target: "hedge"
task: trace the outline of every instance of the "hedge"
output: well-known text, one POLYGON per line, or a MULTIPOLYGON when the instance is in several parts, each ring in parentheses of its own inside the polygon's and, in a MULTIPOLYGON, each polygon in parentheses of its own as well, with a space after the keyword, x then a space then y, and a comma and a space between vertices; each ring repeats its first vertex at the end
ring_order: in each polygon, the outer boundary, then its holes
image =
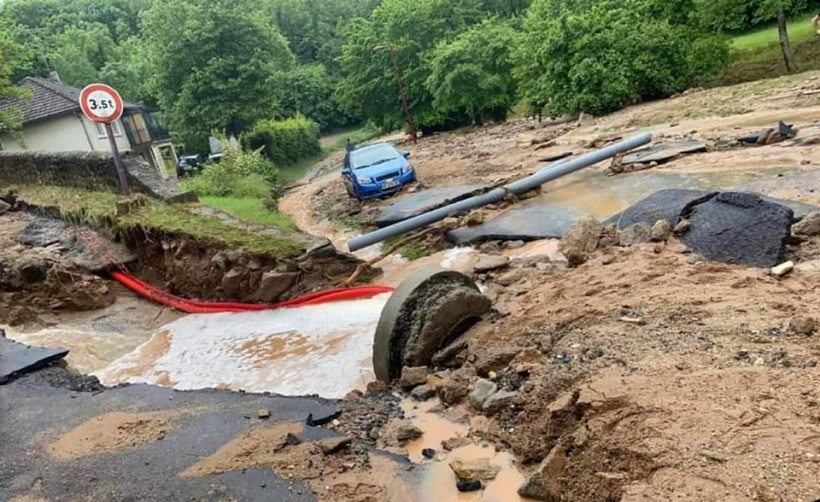
POLYGON ((263 146, 262 154, 278 166, 283 167, 294 165, 301 160, 318 154, 321 150, 319 128, 315 123, 301 115, 280 121, 270 120, 261 120, 254 125, 253 129, 243 136, 243 142, 247 148, 256 150, 263 146))

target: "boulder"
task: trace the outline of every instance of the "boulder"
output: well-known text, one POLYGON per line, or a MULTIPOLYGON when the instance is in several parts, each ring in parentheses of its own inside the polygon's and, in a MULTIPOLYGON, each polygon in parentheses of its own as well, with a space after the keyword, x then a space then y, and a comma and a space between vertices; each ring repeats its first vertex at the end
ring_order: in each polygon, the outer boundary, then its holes
POLYGON ((437 392, 435 388, 431 386, 427 385, 420 385, 414 388, 410 393, 411 397, 419 401, 425 401, 435 396, 437 392))
POLYGON ((493 255, 485 255, 480 257, 474 266, 474 271, 477 273, 483 273, 507 267, 509 264, 509 258, 505 256, 493 255))
POLYGON ((799 222, 792 226, 792 234, 804 236, 814 236, 820 234, 820 212, 812 212, 807 215, 799 222))
POLYGON ((345 447, 352 442, 352 438, 347 436, 341 436, 337 437, 332 437, 323 439, 316 442, 324 455, 331 454, 345 447))
POLYGON ((297 272, 278 272, 273 271, 263 273, 258 291, 259 299, 264 302, 274 302, 283 294, 292 288, 297 282, 299 275, 297 272))
POLYGON ((788 325, 789 331, 796 334, 807 335, 811 335, 816 330, 816 321, 812 317, 800 315, 798 315, 791 318, 788 325))
POLYGON ((500 348, 481 348, 470 351, 475 357, 474 365, 478 374, 482 376, 487 376, 490 371, 499 371, 505 368, 513 360, 521 349, 514 347, 504 347, 500 348))
POLYGON ((411 420, 394 418, 389 421, 380 431, 379 436, 379 440, 383 446, 392 446, 401 445, 409 441, 417 439, 423 435, 423 430, 412 424, 411 420))
POLYGON ((651 240, 658 242, 664 242, 668 240, 671 235, 671 230, 669 222, 666 220, 658 220, 654 225, 651 230, 651 240))
POLYGON ((562 500, 563 491, 560 480, 567 462, 566 452, 563 446, 557 444, 543 461, 536 472, 519 488, 518 493, 520 496, 542 501, 562 500))
POLYGON ((508 391, 499 391, 489 396, 484 403, 483 410, 486 415, 492 415, 500 411, 505 408, 508 408, 515 400, 518 395, 518 392, 508 391))
POLYGON ((471 459, 467 460, 457 459, 451 461, 449 465, 459 480, 466 481, 472 480, 485 481, 490 481, 496 478, 501 469, 500 466, 491 464, 487 458, 482 459, 471 459))
POLYGON ((420 366, 418 367, 404 367, 403 366, 400 381, 401 388, 405 390, 409 390, 427 382, 428 368, 425 366, 420 366))
POLYGON ((226 296, 231 297, 238 295, 244 275, 243 271, 239 269, 233 268, 223 275, 221 283, 222 289, 226 296))
POLYGON ((442 448, 446 451, 452 451, 462 447, 470 445, 473 442, 468 439, 463 437, 454 437, 441 441, 442 448))
POLYGON ((475 375, 475 370, 465 367, 452 372, 449 377, 440 384, 438 388, 438 395, 443 404, 450 405, 456 404, 465 398, 469 393, 469 385, 470 381, 475 375))
POLYGON ((485 403, 490 396, 497 392, 497 385, 492 381, 484 379, 477 380, 473 389, 470 393, 468 399, 471 405, 477 410, 482 410, 485 403))
POLYGON ((559 244, 559 250, 566 256, 571 267, 585 262, 593 252, 597 249, 603 228, 602 224, 597 220, 591 216, 587 215, 579 220, 573 225, 570 228, 559 244))
POLYGON ((630 246, 636 244, 651 242, 652 234, 652 228, 649 224, 641 222, 630 226, 620 232, 619 237, 619 244, 622 246, 630 246))

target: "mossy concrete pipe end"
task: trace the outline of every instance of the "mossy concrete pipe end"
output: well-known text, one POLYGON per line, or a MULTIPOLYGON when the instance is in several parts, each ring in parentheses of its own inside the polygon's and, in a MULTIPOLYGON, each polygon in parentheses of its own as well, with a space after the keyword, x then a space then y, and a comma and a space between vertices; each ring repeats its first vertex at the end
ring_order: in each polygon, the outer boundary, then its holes
POLYGON ((384 307, 376 329, 373 350, 373 363, 376 376, 379 380, 389 383, 399 378, 403 367, 428 366, 434 355, 461 335, 490 310, 491 301, 481 293, 475 283, 463 274, 437 267, 427 267, 414 272, 398 286, 384 307))

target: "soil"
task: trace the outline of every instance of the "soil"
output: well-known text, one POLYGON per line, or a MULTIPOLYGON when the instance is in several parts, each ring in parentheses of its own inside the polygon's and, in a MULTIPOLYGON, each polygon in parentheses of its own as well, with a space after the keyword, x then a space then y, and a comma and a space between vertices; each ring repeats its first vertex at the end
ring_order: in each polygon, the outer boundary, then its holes
POLYGON ((174 414, 165 412, 149 413, 127 413, 117 412, 98 416, 61 435, 48 445, 48 451, 54 457, 60 460, 73 460, 84 456, 123 451, 145 443, 162 440, 172 428, 172 419, 174 414))

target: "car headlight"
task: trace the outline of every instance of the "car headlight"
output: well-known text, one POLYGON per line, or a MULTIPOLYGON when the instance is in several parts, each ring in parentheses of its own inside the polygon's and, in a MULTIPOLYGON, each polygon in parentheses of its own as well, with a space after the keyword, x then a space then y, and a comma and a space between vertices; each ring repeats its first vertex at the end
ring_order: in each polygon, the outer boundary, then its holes
POLYGON ((360 184, 370 184, 374 181, 371 178, 367 177, 360 177, 359 176, 358 181, 360 184))
POLYGON ((408 163, 405 167, 404 165, 403 172, 405 173, 409 173, 414 171, 413 166, 409 164, 408 163))

